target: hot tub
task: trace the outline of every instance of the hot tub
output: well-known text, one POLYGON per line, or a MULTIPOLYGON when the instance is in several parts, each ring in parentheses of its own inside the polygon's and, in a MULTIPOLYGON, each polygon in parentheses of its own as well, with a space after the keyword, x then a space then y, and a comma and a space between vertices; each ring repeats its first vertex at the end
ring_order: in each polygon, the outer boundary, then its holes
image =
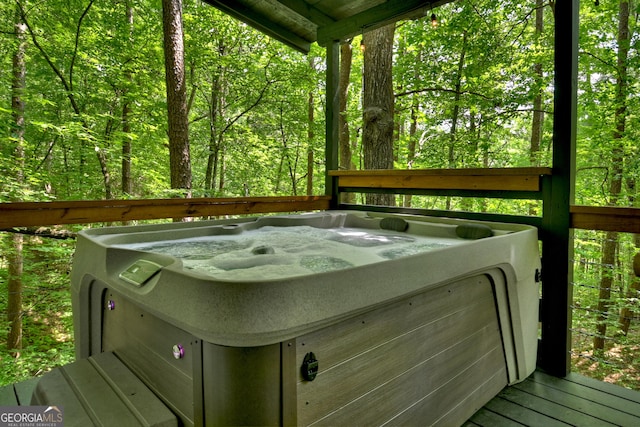
POLYGON ((521 225, 473 222, 430 217, 348 211, 330 211, 312 214, 85 230, 79 234, 72 275, 74 323, 78 359, 111 352, 186 425, 246 425, 435 424, 461 424, 506 385, 523 380, 535 369, 537 339, 539 258, 536 228, 521 225))

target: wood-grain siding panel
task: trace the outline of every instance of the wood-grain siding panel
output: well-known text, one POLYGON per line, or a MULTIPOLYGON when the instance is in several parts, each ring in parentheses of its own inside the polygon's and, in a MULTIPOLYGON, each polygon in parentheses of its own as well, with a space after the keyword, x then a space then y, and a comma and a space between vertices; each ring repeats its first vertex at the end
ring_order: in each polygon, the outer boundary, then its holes
MULTIPOLYGON (((359 425, 365 426, 380 425, 387 423, 394 425, 432 425, 468 398, 472 391, 496 373, 501 371, 504 381, 494 394, 500 391, 507 384, 502 345, 493 325, 488 325, 480 331, 463 340, 386 382, 375 387, 320 419, 309 424, 316 426, 359 425), (411 414, 405 412, 414 408, 418 410, 411 414)), ((478 408, 470 408, 459 421, 462 422, 478 408)), ((343 381, 343 388, 349 388, 348 378, 343 381)))
POLYGON ((479 355, 476 361, 460 370, 457 375, 400 414, 383 425, 392 426, 439 426, 446 427, 460 425, 503 389, 507 383, 506 369, 501 359, 502 350, 501 346, 497 346, 483 356, 479 355))
MULTIPOLYGON (((506 384, 505 362, 491 283, 487 276, 480 276, 432 290, 411 298, 299 339, 298 350, 302 353, 312 350, 319 360, 320 372, 313 382, 302 381, 298 383, 298 425, 338 425, 357 421, 368 425, 381 423, 394 417, 416 404, 416 411, 425 406, 429 414, 437 419, 445 415, 451 408, 442 406, 441 397, 426 398, 438 389, 447 385, 464 370, 491 354, 489 365, 484 366, 477 384, 468 384, 462 378, 457 385, 449 385, 455 392, 453 397, 444 400, 454 408, 458 401, 468 399, 469 390, 478 388, 498 371, 503 371, 494 395, 506 384)), ((475 406, 465 416, 469 416, 480 406, 475 406)))
MULTIPOLYGON (((299 385, 298 405, 299 411, 299 420, 306 420, 321 416, 358 399, 375 389, 419 365, 466 338, 488 322, 495 314, 491 312, 491 299, 485 298, 478 302, 477 308, 466 313, 460 312, 442 318, 437 321, 397 337, 350 358, 344 362, 327 370, 321 368, 319 375, 313 382, 304 382, 299 385), (475 320, 472 328, 465 320, 465 316, 473 316, 475 320)), ((313 351, 322 366, 324 352, 313 351)))
MULTIPOLYGON (((461 300, 475 301, 483 297, 492 296, 492 287, 488 277, 483 275, 464 279, 450 284, 439 286, 409 298, 381 307, 340 323, 300 337, 296 340, 297 351, 296 360, 297 367, 301 366, 306 353, 312 351, 316 354, 322 354, 321 372, 326 370, 382 342, 386 342, 411 330, 433 322, 441 318, 466 309, 461 300)), ((303 380, 299 370, 297 376, 299 383, 303 380)))

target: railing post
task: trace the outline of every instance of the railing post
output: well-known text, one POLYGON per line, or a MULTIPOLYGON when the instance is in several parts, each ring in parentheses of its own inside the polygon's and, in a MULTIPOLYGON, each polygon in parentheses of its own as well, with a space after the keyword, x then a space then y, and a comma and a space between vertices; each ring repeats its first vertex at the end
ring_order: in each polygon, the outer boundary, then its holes
POLYGON ((325 194, 331 196, 330 208, 335 209, 338 205, 338 178, 329 175, 329 170, 338 170, 339 135, 338 137, 339 123, 339 66, 340 62, 339 53, 339 41, 333 41, 327 45, 326 63, 327 67, 326 74, 326 135, 325 158, 325 194))
POLYGON ((553 172, 549 185, 544 188, 543 202, 544 202, 542 234, 543 238, 542 255, 543 282, 542 287, 541 314, 542 332, 538 365, 553 375, 564 376, 570 372, 571 327, 572 269, 570 254, 572 247, 572 231, 570 227, 570 206, 573 202, 574 195, 577 88, 578 36, 579 28, 579 0, 565 0, 555 2, 555 76, 553 142, 553 172))

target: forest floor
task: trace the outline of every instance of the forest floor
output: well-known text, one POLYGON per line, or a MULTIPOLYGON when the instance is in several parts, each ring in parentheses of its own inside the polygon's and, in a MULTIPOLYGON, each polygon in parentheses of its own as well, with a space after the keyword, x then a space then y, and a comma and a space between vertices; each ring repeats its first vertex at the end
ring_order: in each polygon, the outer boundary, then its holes
MULTIPOLYGON (((75 361, 75 354, 73 336, 73 326, 70 297, 64 297, 65 293, 50 293, 46 301, 41 300, 36 305, 29 306, 23 317, 23 348, 18 352, 19 356, 15 358, 15 352, 8 351, 6 346, 9 324, 4 315, 0 323, 0 386, 23 381, 31 378, 38 377, 56 367, 75 361)), ((2 309, 6 301, 1 301, 0 309, 2 309)))
POLYGON ((585 376, 640 391, 640 343, 640 325, 636 325, 635 330, 630 330, 629 335, 622 340, 609 344, 606 350, 600 353, 594 353, 591 343, 582 343, 582 348, 577 347, 574 339, 574 354, 572 358, 572 371, 576 372, 585 376))

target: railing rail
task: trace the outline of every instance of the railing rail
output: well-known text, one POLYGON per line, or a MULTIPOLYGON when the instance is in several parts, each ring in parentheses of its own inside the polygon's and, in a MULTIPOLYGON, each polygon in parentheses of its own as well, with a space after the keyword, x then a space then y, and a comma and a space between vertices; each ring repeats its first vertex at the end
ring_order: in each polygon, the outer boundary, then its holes
MULTIPOLYGON (((109 222, 174 218, 324 210, 330 207, 331 196, 283 196, 278 197, 158 199, 58 201, 0 203, 0 230, 21 227, 73 224, 85 224, 109 222)), ((399 194, 410 193, 462 194, 477 197, 488 196, 541 199, 544 178, 552 174, 551 168, 538 168, 452 169, 406 170, 330 171, 329 175, 337 179, 339 191, 355 192, 392 191, 399 194)), ((574 205, 570 207, 571 227, 578 229, 640 233, 640 208, 574 205)), ((437 211, 435 215, 442 216, 447 212, 437 211)), ((473 212, 473 218, 483 214, 473 212)), ((537 221, 524 221, 535 225, 537 221)), ((349 204, 340 206, 350 208, 349 204)))
POLYGON ((635 233, 640 233, 640 208, 601 206, 583 206, 575 205, 570 207, 571 221, 571 227, 577 229, 607 231, 613 231, 635 233))
POLYGON ((347 188, 398 189, 398 190, 415 189, 451 190, 520 191, 540 191, 540 175, 551 175, 551 168, 542 167, 536 168, 531 168, 477 168, 455 169, 425 169, 403 170, 369 170, 355 171, 351 170, 329 171, 330 176, 339 177, 339 187, 347 188))
POLYGON ((173 199, 68 201, 0 203, 0 229, 7 229, 15 227, 24 227, 69 224, 85 224, 107 222, 210 216, 324 210, 329 208, 330 196, 287 196, 282 197, 218 198, 193 198, 173 199))

